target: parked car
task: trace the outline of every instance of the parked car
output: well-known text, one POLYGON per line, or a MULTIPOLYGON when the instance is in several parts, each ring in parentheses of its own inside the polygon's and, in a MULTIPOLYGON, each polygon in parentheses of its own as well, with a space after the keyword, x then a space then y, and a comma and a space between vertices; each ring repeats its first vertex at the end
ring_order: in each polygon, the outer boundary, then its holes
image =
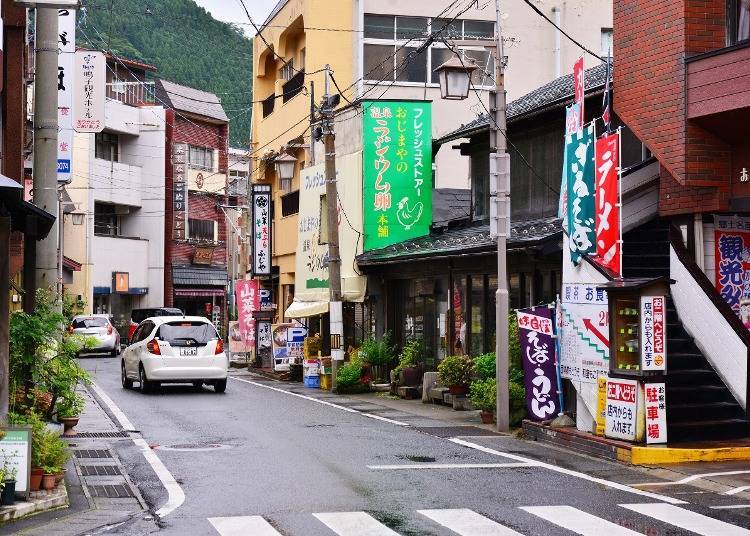
POLYGON ((132 343, 123 351, 121 363, 121 380, 123 389, 133 389, 134 382, 138 382, 141 392, 150 392, 164 383, 191 383, 196 387, 200 387, 204 384, 212 385, 217 393, 223 393, 226 389, 229 364, 228 356, 224 351, 224 344, 213 324, 206 318, 194 316, 163 316, 147 318, 139 325, 134 334, 132 343))
POLYGON ((94 346, 88 346, 78 354, 108 352, 113 358, 120 354, 120 334, 114 327, 110 316, 105 314, 94 314, 92 315, 78 315, 73 318, 68 329, 70 333, 84 336, 95 341, 94 346))
POLYGON ((140 323, 147 318, 163 316, 183 316, 183 311, 177 308, 158 307, 156 308, 147 308, 133 309, 131 312, 131 318, 128 335, 128 345, 133 339, 133 334, 140 323))

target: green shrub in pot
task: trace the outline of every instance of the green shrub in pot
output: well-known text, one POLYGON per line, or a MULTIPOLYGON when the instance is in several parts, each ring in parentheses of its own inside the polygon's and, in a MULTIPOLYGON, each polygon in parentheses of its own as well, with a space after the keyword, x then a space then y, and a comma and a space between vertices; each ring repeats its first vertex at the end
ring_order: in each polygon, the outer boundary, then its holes
POLYGON ((442 360, 438 365, 439 381, 441 385, 449 387, 464 387, 470 385, 474 374, 474 365, 472 359, 468 356, 457 356, 449 356, 442 360))
POLYGON ((494 378, 476 380, 471 384, 468 396, 474 409, 490 412, 494 412, 496 408, 496 394, 497 384, 494 378))

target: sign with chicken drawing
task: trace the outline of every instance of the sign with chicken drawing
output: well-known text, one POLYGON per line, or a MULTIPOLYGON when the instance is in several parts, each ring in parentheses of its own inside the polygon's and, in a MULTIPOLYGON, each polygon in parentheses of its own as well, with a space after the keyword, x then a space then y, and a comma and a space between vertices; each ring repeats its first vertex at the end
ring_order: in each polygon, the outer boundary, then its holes
POLYGON ((363 101, 363 176, 364 250, 373 250, 413 238, 427 235, 432 221, 432 146, 431 103, 418 101, 363 101))

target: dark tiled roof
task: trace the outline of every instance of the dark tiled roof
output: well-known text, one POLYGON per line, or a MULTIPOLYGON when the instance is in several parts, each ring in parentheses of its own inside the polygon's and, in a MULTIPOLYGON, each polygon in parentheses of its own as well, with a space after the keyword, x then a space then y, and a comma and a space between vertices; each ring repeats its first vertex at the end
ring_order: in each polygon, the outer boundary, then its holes
POLYGON ((156 97, 170 107, 176 110, 186 112, 224 122, 230 122, 218 97, 212 93, 203 91, 161 79, 156 79, 156 97))
MULTIPOLYGON (((364 266, 435 257, 446 257, 491 252, 497 248, 497 241, 490 236, 489 224, 484 224, 437 233, 398 243, 381 249, 369 251, 358 256, 356 260, 360 266, 364 266)), ((555 217, 550 218, 512 223, 511 236, 508 241, 508 249, 516 249, 553 239, 562 235, 561 220, 555 217)))
POLYGON ((175 266, 172 268, 173 282, 174 285, 195 287, 210 286, 226 286, 228 278, 226 268, 189 266, 175 266))
MULTIPOLYGON (((567 100, 572 99, 574 91, 572 74, 568 74, 553 81, 507 104, 507 118, 509 123, 520 119, 528 114, 541 111, 555 105, 563 106, 567 100)), ((435 141, 439 144, 464 137, 489 128, 489 121, 486 114, 482 114, 475 119, 435 141)), ((606 65, 603 63, 585 71, 585 87, 587 92, 594 91, 603 87, 606 81, 606 65)))
POLYGON ((471 194, 471 190, 467 189, 443 188, 433 190, 433 225, 440 226, 445 226, 451 221, 465 219, 470 216, 471 194))

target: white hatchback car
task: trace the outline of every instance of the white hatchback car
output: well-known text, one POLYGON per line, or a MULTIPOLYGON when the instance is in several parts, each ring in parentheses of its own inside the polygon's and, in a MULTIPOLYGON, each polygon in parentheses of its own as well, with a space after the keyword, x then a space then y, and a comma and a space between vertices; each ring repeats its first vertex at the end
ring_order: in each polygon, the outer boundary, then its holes
POLYGON ((149 392, 163 383, 192 383, 197 387, 210 383, 218 394, 226 391, 229 361, 224 349, 224 344, 213 324, 205 318, 194 316, 165 316, 148 318, 142 321, 134 333, 132 343, 122 352, 121 371, 122 386, 126 389, 132 388, 134 381, 138 381, 141 392, 149 392))
POLYGON ((69 333, 86 337, 88 340, 86 347, 79 352, 79 354, 108 352, 112 357, 116 357, 120 352, 120 336, 118 331, 114 327, 110 316, 105 314, 94 314, 92 315, 78 315, 73 318, 68 329, 69 333))

